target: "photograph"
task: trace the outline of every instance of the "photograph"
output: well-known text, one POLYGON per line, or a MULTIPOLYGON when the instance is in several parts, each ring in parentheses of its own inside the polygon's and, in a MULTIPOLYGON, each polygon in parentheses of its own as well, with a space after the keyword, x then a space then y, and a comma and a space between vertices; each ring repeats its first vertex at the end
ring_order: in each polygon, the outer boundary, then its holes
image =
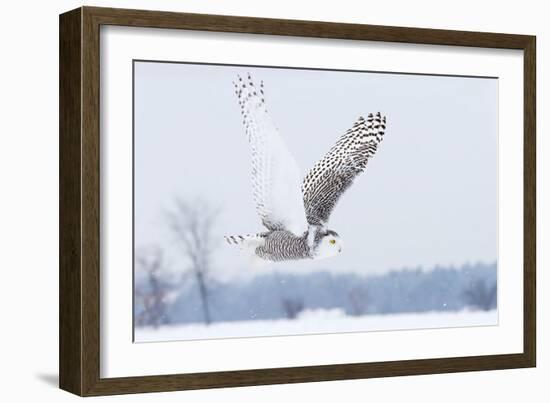
POLYGON ((498 78, 263 66, 207 64, 182 61, 133 60, 133 210, 134 342, 151 342, 421 329, 498 325, 497 293, 498 287, 498 78))

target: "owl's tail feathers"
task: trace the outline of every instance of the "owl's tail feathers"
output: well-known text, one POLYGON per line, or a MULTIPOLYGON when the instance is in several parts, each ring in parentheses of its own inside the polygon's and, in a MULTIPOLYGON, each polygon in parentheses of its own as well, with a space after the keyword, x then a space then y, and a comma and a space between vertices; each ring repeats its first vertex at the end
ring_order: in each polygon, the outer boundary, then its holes
POLYGON ((256 234, 248 235, 242 235, 226 236, 224 237, 227 243, 231 245, 235 245, 240 247, 241 253, 248 258, 249 265, 254 268, 259 268, 265 266, 268 262, 256 255, 256 248, 265 244, 265 234, 256 234))
POLYGON ((265 241, 265 236, 262 234, 250 234, 246 235, 239 235, 223 236, 228 244, 233 245, 240 246, 241 249, 250 249, 255 250, 259 246, 263 245, 265 241))

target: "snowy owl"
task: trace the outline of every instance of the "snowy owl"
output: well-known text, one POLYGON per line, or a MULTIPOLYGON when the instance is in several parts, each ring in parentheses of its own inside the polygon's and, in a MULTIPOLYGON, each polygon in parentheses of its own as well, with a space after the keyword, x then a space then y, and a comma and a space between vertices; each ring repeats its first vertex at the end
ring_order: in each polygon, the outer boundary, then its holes
POLYGON ((369 159, 375 154, 385 132, 386 118, 377 113, 368 115, 367 120, 360 116, 353 126, 343 134, 325 156, 317 162, 305 177, 300 187, 300 170, 271 119, 266 108, 263 80, 258 87, 249 75, 243 78, 239 75, 234 84, 242 115, 242 120, 251 150, 253 197, 260 218, 267 231, 251 235, 225 236, 226 241, 247 251, 255 258, 274 262, 303 259, 318 259, 336 256, 342 252, 343 243, 338 233, 327 227, 329 217, 339 198, 365 168, 369 159))

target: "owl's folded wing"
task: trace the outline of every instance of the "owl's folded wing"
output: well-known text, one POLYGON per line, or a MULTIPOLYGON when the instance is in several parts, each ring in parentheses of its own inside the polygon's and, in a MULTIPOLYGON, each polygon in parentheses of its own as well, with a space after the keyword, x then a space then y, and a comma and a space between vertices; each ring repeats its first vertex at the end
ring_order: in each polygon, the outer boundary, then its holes
POLYGON ((303 201, 308 224, 325 226, 334 207, 340 197, 360 173, 364 171, 368 161, 376 152, 379 144, 383 138, 386 125, 386 118, 377 113, 376 115, 369 114, 367 119, 360 117, 353 126, 336 143, 330 150, 309 172, 304 179, 302 186, 303 201))
POLYGON ((247 77, 239 77, 234 83, 241 110, 243 123, 250 146, 251 152, 253 196, 256 205, 256 209, 265 227, 271 230, 285 229, 293 232, 297 235, 301 235, 307 228, 300 189, 300 172, 296 161, 289 151, 267 111, 264 98, 263 82, 257 87, 249 74, 247 77))

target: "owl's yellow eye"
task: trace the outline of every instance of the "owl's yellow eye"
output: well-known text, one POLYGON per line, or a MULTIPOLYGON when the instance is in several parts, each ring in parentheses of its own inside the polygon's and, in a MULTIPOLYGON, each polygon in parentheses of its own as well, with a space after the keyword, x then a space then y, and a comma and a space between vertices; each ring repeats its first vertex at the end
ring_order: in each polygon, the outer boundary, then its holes
POLYGON ((333 245, 336 243, 336 240, 334 239, 332 239, 328 242, 333 245))

